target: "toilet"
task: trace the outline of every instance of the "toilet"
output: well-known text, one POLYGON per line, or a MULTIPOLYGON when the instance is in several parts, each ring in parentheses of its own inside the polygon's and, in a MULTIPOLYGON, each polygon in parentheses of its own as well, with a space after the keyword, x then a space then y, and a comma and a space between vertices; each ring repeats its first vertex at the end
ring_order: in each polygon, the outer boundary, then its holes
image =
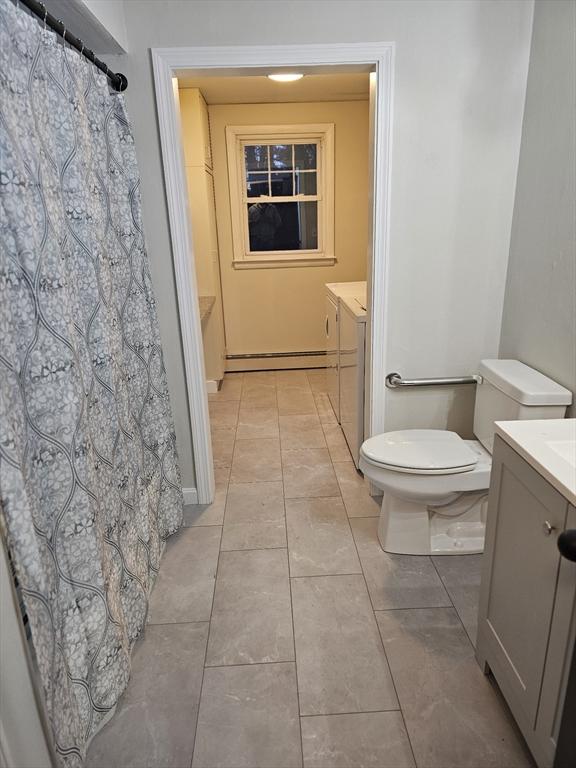
POLYGON ((483 360, 480 367, 481 382, 477 384, 473 430, 477 440, 464 440, 455 432, 433 429, 413 429, 383 433, 370 438, 361 445, 359 466, 364 474, 383 494, 378 530, 379 543, 386 552, 412 555, 481 553, 483 549, 495 421, 563 418, 567 407, 572 401, 572 393, 539 372, 516 360, 483 360))

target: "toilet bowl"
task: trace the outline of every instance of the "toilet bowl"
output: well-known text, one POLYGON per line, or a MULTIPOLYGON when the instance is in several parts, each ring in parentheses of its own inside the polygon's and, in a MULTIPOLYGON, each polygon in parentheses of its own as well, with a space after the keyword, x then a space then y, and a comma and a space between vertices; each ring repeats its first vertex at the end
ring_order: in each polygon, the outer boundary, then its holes
POLYGON ((486 511, 486 501, 490 478, 491 456, 479 441, 463 440, 454 432, 438 430, 409 430, 382 434, 364 442, 360 453, 360 469, 384 493, 378 529, 380 544, 388 552, 403 554, 451 554, 478 553, 483 551, 486 511))
POLYGON ((378 528, 379 541, 384 551, 400 554, 427 555, 471 554, 483 551, 495 421, 526 419, 563 418, 572 398, 571 392, 537 371, 516 360, 484 360, 480 366, 481 381, 477 386, 474 414, 474 433, 479 440, 466 440, 449 430, 415 429, 383 433, 370 438, 364 442, 360 450, 359 467, 366 477, 384 493, 378 528))

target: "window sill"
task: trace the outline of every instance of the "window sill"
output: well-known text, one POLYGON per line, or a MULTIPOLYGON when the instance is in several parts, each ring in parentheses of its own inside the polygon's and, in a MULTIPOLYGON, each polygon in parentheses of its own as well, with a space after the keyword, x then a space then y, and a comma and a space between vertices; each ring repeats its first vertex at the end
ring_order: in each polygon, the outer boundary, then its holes
POLYGON ((300 256, 302 257, 260 258, 254 258, 252 257, 240 260, 233 260, 232 264, 234 269, 248 269, 283 268, 304 267, 333 266, 337 261, 335 257, 320 257, 300 256))

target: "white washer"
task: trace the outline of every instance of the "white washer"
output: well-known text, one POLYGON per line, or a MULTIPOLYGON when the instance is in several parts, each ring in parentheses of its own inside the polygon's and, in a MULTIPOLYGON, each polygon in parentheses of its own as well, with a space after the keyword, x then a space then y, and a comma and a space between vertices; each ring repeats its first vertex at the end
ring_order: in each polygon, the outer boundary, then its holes
POLYGON ((340 319, 339 372, 340 394, 340 423, 356 467, 359 467, 360 448, 364 439, 365 371, 365 344, 366 308, 364 296, 345 296, 340 298, 340 319))
POLYGON ((338 422, 341 423, 340 402, 340 363, 339 359, 340 339, 340 302, 346 297, 353 297, 366 307, 367 285, 366 281, 354 281, 356 282, 325 283, 326 297, 326 317, 325 324, 327 356, 326 360, 328 391, 329 399, 338 422))

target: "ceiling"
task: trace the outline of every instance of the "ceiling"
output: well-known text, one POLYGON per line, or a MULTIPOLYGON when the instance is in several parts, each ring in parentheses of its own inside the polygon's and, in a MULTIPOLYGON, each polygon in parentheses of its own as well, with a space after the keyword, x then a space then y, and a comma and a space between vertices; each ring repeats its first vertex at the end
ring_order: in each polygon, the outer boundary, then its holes
POLYGON ((369 96, 369 73, 355 73, 313 74, 305 75, 301 80, 290 83, 279 83, 268 79, 265 75, 251 76, 184 76, 178 78, 179 88, 199 88, 208 104, 280 103, 301 102, 336 101, 367 100, 369 96))

